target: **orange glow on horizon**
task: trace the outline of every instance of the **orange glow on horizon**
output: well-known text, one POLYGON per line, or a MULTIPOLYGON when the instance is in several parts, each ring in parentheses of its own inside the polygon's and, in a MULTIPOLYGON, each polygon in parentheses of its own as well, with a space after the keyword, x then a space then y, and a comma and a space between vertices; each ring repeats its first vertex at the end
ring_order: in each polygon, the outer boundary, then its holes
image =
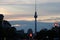
POLYGON ((28 18, 24 17, 17 17, 19 18, 15 18, 5 19, 6 20, 11 21, 22 20, 29 21, 33 21, 34 19, 35 18, 26 17, 28 18))
POLYGON ((6 8, 2 8, 1 6, 0 10, 0 14, 7 15, 11 15, 11 12, 10 14, 6 8))
MULTIPOLYGON (((54 22, 57 21, 52 18, 56 17, 54 16, 41 16, 37 18, 38 22, 54 22), (54 20, 48 20, 51 19, 52 19, 54 20)), ((13 17, 11 18, 5 18, 6 20, 11 21, 21 20, 30 21, 34 21, 35 20, 34 17, 13 17)), ((57 17, 60 17, 60 16, 55 16, 57 17)), ((60 22, 60 20, 57 20, 58 21, 60 22)))

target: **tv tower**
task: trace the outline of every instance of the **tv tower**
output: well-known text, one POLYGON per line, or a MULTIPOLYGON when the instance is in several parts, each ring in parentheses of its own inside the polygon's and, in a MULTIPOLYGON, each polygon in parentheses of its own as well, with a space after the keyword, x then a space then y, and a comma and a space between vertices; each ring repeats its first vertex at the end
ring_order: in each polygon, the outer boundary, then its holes
POLYGON ((34 14, 35 22, 35 34, 37 31, 37 13, 36 4, 36 0, 35 1, 35 16, 34 14))

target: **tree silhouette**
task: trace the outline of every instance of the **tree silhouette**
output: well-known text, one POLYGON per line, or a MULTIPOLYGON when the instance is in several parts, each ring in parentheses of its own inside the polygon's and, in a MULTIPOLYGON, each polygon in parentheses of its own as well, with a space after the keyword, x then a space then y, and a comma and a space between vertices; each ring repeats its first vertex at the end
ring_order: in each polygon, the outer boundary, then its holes
POLYGON ((12 28, 7 28, 6 32, 7 36, 6 35, 7 39, 8 40, 12 40, 13 39, 14 40, 16 36, 16 28, 14 27, 10 27, 12 28))
POLYGON ((39 32, 36 33, 38 34, 34 37, 38 39, 36 40, 47 40, 46 36, 47 38, 47 29, 43 29, 39 32))

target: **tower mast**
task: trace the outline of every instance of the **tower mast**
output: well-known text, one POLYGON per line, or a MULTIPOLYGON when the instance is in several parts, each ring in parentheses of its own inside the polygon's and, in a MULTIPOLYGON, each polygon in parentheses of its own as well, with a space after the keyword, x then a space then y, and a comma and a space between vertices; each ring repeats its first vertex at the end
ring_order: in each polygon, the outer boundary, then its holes
POLYGON ((36 0, 35 1, 35 16, 34 14, 35 22, 35 34, 37 31, 37 13, 36 4, 36 0))

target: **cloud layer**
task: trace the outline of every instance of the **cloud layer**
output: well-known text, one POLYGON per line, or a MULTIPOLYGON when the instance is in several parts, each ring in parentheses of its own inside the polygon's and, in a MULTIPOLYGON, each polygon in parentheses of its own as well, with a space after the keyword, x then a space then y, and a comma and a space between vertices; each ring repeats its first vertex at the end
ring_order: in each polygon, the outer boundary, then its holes
MULTIPOLYGON (((0 4, 34 4, 35 2, 35 0, 0 0, 0 4)), ((47 3, 56 2, 60 2, 60 0, 36 0, 37 4, 43 3, 47 3)))
MULTIPOLYGON (((5 15, 5 19, 14 20, 25 20, 23 19, 30 20, 34 20, 35 6, 34 4, 35 0, 0 0, 0 13, 5 15)), ((58 15, 60 18, 60 2, 59 4, 60 0, 48 0, 50 1, 46 0, 36 0, 37 4, 38 2, 37 6, 38 20, 43 20, 44 22, 45 18, 48 19, 52 18, 50 17, 52 16, 56 18, 58 15), (44 18, 44 16, 45 16, 45 17, 44 18)))

